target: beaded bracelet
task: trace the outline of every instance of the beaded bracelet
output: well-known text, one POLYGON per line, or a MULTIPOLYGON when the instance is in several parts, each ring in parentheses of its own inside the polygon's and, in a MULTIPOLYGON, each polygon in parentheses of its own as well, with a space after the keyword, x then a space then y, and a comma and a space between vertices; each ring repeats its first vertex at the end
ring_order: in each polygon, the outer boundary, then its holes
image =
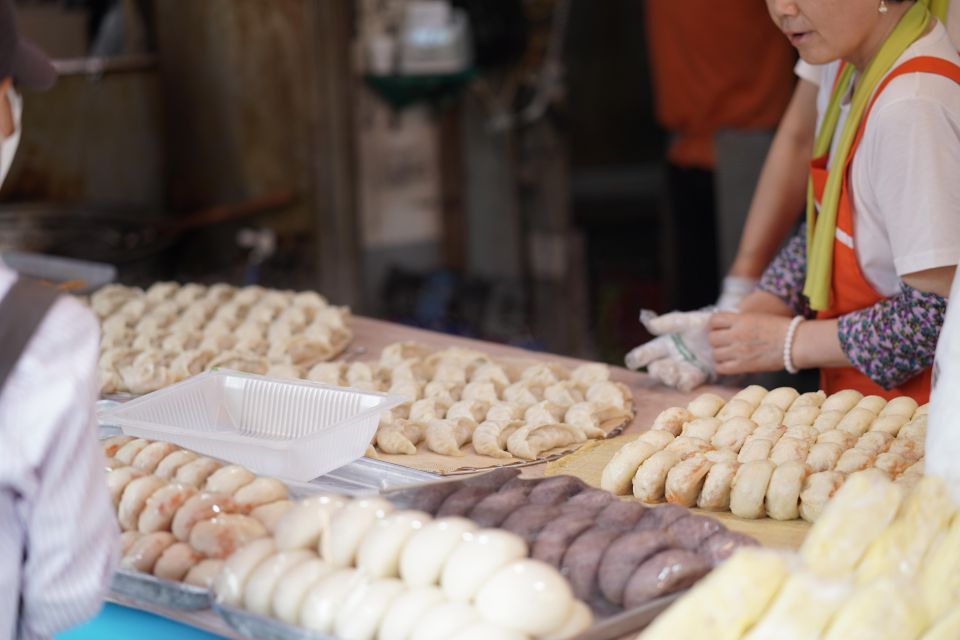
POLYGON ((797 328, 804 319, 803 315, 797 315, 792 319, 787 331, 784 342, 783 353, 783 359, 785 370, 791 374, 796 374, 800 371, 795 366, 792 359, 792 348, 797 328))

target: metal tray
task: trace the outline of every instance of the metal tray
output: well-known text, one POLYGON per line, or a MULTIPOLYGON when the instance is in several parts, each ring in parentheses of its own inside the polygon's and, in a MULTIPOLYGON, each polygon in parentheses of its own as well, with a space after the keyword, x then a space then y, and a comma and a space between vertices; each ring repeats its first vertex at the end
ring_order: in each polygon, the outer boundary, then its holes
POLYGON ((110 264, 43 254, 15 251, 0 251, 0 259, 10 268, 25 276, 58 284, 68 281, 82 281, 82 285, 70 291, 79 294, 88 294, 116 280, 117 268, 110 264))
MULTIPOLYGON (((214 601, 212 606, 228 626, 241 635, 259 640, 338 640, 335 636, 314 633, 303 628, 291 625, 269 617, 258 615, 242 609, 225 605, 214 601)), ((587 630, 571 640, 613 640, 639 631, 646 627, 681 594, 674 594, 650 602, 640 607, 597 622, 587 630)))
POLYGON ((122 569, 117 569, 112 577, 110 591, 131 599, 170 609, 185 610, 198 610, 210 608, 212 599, 210 591, 206 589, 170 580, 160 579, 148 574, 122 569))
POLYGON ((212 606, 214 610, 230 628, 244 636, 261 640, 338 640, 333 636, 322 634, 318 634, 297 626, 290 625, 276 619, 252 613, 242 609, 222 604, 214 601, 212 606))

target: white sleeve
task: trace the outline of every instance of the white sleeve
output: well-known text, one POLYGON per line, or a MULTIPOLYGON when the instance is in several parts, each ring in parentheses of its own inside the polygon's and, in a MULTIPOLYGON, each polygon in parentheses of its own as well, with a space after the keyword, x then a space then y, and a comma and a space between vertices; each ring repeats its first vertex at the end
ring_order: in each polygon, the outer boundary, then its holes
POLYGON ((819 87, 821 85, 823 72, 825 65, 813 65, 801 59, 799 59, 794 68, 794 72, 797 77, 819 87))
POLYGON ((866 164, 864 174, 870 187, 863 200, 878 213, 891 247, 895 270, 899 277, 927 269, 956 265, 960 259, 960 128, 960 100, 954 99, 952 107, 933 99, 911 96, 879 107, 870 117, 872 130, 865 156, 866 164))
POLYGON ((24 383, 32 383, 33 389, 17 387, 17 414, 34 420, 32 434, 24 439, 24 452, 34 470, 21 515, 26 528, 20 624, 23 637, 49 637, 96 614, 101 606, 118 554, 118 530, 104 480, 103 455, 98 446, 95 404, 97 396, 96 365, 99 335, 95 318, 74 299, 60 299, 44 320, 17 368, 24 383), (42 373, 46 374, 43 384, 37 384, 42 373))

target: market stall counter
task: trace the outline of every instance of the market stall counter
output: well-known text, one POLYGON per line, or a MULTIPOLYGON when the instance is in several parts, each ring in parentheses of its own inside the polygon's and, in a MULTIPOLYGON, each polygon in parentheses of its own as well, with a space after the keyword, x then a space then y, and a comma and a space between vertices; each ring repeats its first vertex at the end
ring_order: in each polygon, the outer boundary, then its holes
MULTIPOLYGON (((347 362, 378 356, 387 345, 402 343, 418 343, 438 350, 454 348, 479 350, 494 358, 538 361, 574 369, 587 363, 571 358, 527 351, 517 348, 431 332, 371 319, 354 317, 351 324, 355 339, 342 357, 347 362)), ((662 387, 643 374, 631 372, 619 367, 611 367, 609 381, 624 386, 632 395, 632 408, 636 415, 624 427, 625 438, 630 438, 649 429, 660 412, 667 407, 686 404, 705 391, 726 399, 732 396, 736 390, 713 386, 692 394, 685 394, 662 387)), ((145 634, 160 622, 153 614, 209 632, 228 637, 237 637, 215 613, 209 610, 192 612, 176 611, 129 601, 115 595, 111 599, 120 606, 106 607, 99 617, 83 629, 99 637, 118 637, 112 630, 119 619, 137 615, 129 606, 145 609, 141 619, 145 634)), ((745 523, 735 518, 725 518, 724 522, 731 530, 748 532, 763 544, 794 547, 798 545, 805 530, 804 522, 785 523, 768 520, 745 523)), ((587 442, 583 453, 609 451, 608 460, 615 450, 609 446, 618 439, 601 439, 587 442)), ((547 470, 542 463, 522 466, 523 477, 542 478, 547 470)), ((579 474, 575 464, 571 466, 563 472, 579 475, 590 484, 598 484, 590 473, 579 474)), ((578 460, 578 454, 560 459, 559 463, 578 460)), ((366 458, 355 464, 363 465, 366 458)), ((334 480, 334 485, 344 480, 334 480)))

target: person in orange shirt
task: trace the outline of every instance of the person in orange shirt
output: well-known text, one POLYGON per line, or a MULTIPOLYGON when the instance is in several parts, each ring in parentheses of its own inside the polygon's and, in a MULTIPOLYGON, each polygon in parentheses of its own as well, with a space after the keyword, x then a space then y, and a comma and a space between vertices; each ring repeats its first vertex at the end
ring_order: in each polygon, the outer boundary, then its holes
MULTIPOLYGON (((795 53, 772 23, 763 3, 752 0, 727 0, 721 4, 705 0, 655 0, 646 3, 646 25, 657 119, 670 135, 668 154, 668 191, 673 235, 674 307, 684 309, 698 308, 716 302, 720 277, 732 264, 756 182, 775 130, 793 94, 795 53)), ((754 279, 731 277, 724 281, 724 292, 738 298, 753 290, 754 279)))

